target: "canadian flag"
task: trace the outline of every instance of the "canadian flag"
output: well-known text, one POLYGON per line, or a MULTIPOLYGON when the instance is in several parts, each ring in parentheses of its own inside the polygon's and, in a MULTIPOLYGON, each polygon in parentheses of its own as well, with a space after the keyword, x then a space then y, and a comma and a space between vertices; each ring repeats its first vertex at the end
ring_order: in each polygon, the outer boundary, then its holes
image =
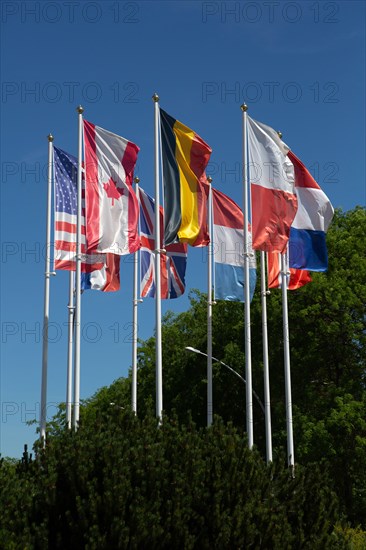
POLYGON ((134 170, 139 150, 138 146, 126 139, 84 120, 85 167, 86 235, 89 248, 100 252, 121 255, 133 253, 140 248, 140 239, 138 233, 138 222, 139 208, 137 198, 132 188, 134 170))

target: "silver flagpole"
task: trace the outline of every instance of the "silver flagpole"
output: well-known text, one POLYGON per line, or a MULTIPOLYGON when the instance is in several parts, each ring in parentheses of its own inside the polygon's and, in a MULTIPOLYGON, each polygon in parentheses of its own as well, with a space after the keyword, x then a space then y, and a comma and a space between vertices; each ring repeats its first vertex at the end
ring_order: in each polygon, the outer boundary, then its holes
MULTIPOLYGON (((133 286, 133 331, 132 354, 132 388, 131 403, 132 409, 135 414, 137 413, 137 349, 138 327, 138 304, 141 300, 138 299, 138 257, 139 251, 134 252, 133 286)), ((140 209, 139 193, 139 177, 134 178, 136 195, 140 209)))
POLYGON ((161 246, 160 237, 160 213, 159 208, 160 204, 159 183, 159 96, 155 93, 152 98, 154 102, 154 118, 155 124, 154 128, 155 146, 155 281, 156 293, 155 297, 156 315, 156 415, 161 422, 163 409, 162 371, 162 341, 161 318, 161 284, 160 261, 161 246))
POLYGON ((212 255, 213 251, 212 242, 212 188, 211 186, 212 178, 208 176, 207 180, 209 185, 208 206, 208 226, 210 237, 210 241, 208 245, 208 281, 207 304, 207 426, 211 426, 213 419, 213 388, 212 365, 212 307, 213 303, 212 298, 212 255))
POLYGON ((76 273, 75 292, 76 296, 75 300, 76 304, 75 327, 75 358, 74 381, 74 405, 73 426, 76 431, 78 429, 80 410, 80 356, 81 334, 81 246, 81 226, 82 204, 82 146, 83 124, 83 118, 82 114, 84 110, 80 105, 77 109, 78 115, 78 166, 77 189, 77 226, 76 249, 76 273))
POLYGON ((287 435, 287 443, 288 465, 292 472, 293 477, 294 475, 294 452, 293 431, 292 408, 291 376, 290 371, 290 352, 289 337, 288 314, 287 287, 287 277, 288 273, 286 255, 281 253, 281 275, 282 297, 283 321, 284 358, 285 380, 286 413, 287 435))
POLYGON ((253 413, 252 390, 252 376, 251 353, 251 337, 250 314, 250 287, 249 264, 250 258, 248 224, 248 171, 247 148, 247 105, 244 103, 241 107, 243 114, 243 198, 244 228, 244 296, 245 302, 244 306, 245 318, 245 361, 246 383, 246 422, 248 441, 248 445, 250 449, 253 447, 253 413))
POLYGON ((53 137, 51 133, 48 136, 48 175, 47 198, 46 231, 46 247, 45 270, 44 295, 44 309, 43 332, 42 367, 41 396, 40 419, 40 438, 45 445, 46 437, 46 420, 47 398, 47 385, 48 363, 48 334, 49 312, 50 280, 51 273, 50 270, 50 252, 51 230, 51 213, 52 191, 53 157, 53 137))
POLYGON ((272 462, 272 440, 271 419, 270 396, 269 366, 268 351, 268 341, 267 318, 267 307, 266 303, 267 295, 270 291, 266 287, 266 253, 262 251, 260 253, 261 277, 261 294, 262 316, 262 333, 263 355, 264 383, 264 395, 265 417, 266 449, 266 457, 267 463, 272 462))
POLYGON ((73 347, 74 325, 74 315, 75 311, 74 298, 75 274, 74 270, 70 270, 69 275, 69 294, 68 315, 68 350, 67 373, 66 402, 66 419, 68 428, 71 429, 72 421, 72 384, 73 362, 73 347))

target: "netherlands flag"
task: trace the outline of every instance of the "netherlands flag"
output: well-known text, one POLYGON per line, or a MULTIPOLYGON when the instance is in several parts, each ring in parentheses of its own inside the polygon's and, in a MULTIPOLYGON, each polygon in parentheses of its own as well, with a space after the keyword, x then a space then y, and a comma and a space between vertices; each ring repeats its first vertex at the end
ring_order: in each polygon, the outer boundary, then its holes
POLYGON ((298 209, 290 230, 289 249, 289 264, 291 268, 304 269, 320 272, 327 270, 328 262, 326 243, 326 233, 333 217, 334 210, 328 198, 300 160, 289 150, 288 156, 295 168, 295 190, 297 197, 298 205, 298 209))
MULTIPOLYGON (((140 258, 141 280, 141 297, 150 297, 154 298, 156 293, 155 276, 155 201, 139 187, 140 215, 140 235, 141 239, 140 258)), ((176 243, 165 246, 166 254, 160 254, 161 286, 161 299, 172 299, 181 296, 185 290, 185 276, 187 260, 187 244, 183 243, 176 243)), ((163 208, 160 206, 160 216, 161 242, 163 239, 163 208)))
MULTIPOLYGON (((239 207, 230 197, 212 188, 213 212, 213 248, 215 271, 215 299, 221 299, 229 301, 244 301, 244 218, 242 210, 239 207)), ((249 230, 249 251, 251 252, 250 261, 250 300, 252 300, 256 284, 256 258, 251 246, 251 233, 249 230)))

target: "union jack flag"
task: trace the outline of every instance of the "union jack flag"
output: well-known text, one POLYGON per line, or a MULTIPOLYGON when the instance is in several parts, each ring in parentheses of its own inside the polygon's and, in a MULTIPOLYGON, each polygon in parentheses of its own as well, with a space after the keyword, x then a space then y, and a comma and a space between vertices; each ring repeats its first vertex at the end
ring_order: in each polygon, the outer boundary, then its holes
MULTIPOLYGON (((156 290, 155 281, 155 266, 154 262, 155 238, 155 201, 139 187, 140 215, 140 233, 141 243, 140 256, 141 284, 140 291, 141 297, 155 297, 156 290)), ((187 245, 184 243, 176 243, 166 246, 166 254, 160 254, 161 262, 160 261, 161 270, 161 299, 167 299, 177 298, 185 292, 185 277, 187 258, 187 245)), ((160 206, 160 221, 161 249, 164 231, 163 214, 163 208, 160 206)))

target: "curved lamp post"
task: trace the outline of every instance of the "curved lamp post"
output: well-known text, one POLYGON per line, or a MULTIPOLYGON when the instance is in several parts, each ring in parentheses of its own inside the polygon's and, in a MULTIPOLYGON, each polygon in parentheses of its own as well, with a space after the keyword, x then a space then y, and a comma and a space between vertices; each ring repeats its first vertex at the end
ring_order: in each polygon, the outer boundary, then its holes
MULTIPOLYGON (((222 361, 214 357, 212 357, 213 360, 223 365, 224 366, 234 374, 245 384, 246 384, 246 380, 236 371, 231 367, 222 361)), ((188 351, 205 356, 207 358, 207 354, 197 349, 190 346, 188 346, 184 348, 188 351)), ((257 393, 252 389, 253 396, 255 397, 261 408, 263 412, 264 413, 265 413, 265 409, 263 404, 257 393)))

